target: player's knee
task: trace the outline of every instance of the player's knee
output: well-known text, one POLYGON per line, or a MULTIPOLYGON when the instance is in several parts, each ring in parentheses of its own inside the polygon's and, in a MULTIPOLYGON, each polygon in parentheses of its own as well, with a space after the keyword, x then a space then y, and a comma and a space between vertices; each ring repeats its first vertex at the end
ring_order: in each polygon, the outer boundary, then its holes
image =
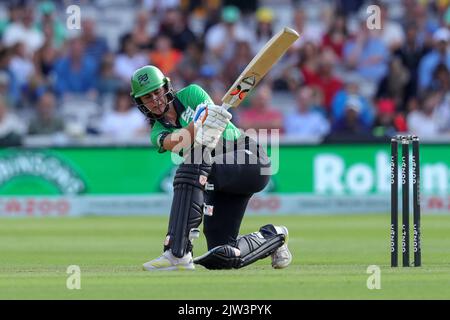
POLYGON ((255 181, 253 193, 257 193, 263 190, 268 184, 270 180, 270 176, 269 175, 265 175, 259 174, 255 181))
POLYGON ((184 184, 192 185, 192 186, 200 188, 204 188, 208 177, 211 171, 211 166, 204 164, 181 164, 177 170, 175 176, 173 184, 175 188, 177 185, 184 184))

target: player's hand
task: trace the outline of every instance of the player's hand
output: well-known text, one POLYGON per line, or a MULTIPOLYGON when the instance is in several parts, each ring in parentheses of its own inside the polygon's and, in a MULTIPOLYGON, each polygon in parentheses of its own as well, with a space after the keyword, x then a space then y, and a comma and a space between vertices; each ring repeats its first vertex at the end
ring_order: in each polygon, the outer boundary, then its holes
POLYGON ((232 117, 230 113, 220 106, 205 103, 197 106, 193 118, 195 130, 195 143, 198 144, 204 145, 210 148, 215 148, 216 145, 229 122, 232 117))
POLYGON ((213 149, 215 148, 222 135, 223 131, 215 129, 202 126, 201 126, 195 129, 195 145, 202 145, 207 147, 213 149))
POLYGON ((230 113, 222 107, 212 104, 208 104, 207 107, 207 111, 208 113, 206 118, 204 122, 204 126, 206 127, 218 129, 223 129, 222 132, 229 123, 232 117, 231 113, 230 113))
POLYGON ((193 120, 196 127, 201 126, 224 131, 229 122, 232 116, 229 112, 220 106, 208 103, 203 103, 198 105, 195 111, 193 120))

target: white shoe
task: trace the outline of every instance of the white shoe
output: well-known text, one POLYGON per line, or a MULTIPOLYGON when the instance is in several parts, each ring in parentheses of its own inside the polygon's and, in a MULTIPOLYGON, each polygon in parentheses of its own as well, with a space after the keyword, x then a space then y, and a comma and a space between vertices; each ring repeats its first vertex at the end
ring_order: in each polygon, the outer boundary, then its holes
POLYGON ((285 240, 284 244, 280 247, 271 255, 272 263, 272 267, 276 269, 286 268, 291 262, 292 260, 292 255, 288 248, 288 229, 284 226, 275 226, 275 228, 279 234, 281 233, 285 235, 285 240))
POLYGON ((183 270, 194 270, 195 268, 192 257, 192 253, 190 252, 186 254, 181 258, 176 257, 172 254, 171 250, 166 250, 161 256, 155 259, 145 263, 143 265, 144 270, 151 271, 160 271, 183 270))

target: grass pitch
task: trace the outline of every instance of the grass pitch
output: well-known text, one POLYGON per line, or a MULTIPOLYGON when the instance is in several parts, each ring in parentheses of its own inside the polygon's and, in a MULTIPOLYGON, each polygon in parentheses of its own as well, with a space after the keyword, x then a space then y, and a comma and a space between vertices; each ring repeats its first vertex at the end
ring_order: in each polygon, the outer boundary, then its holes
MULTIPOLYGON (((422 216, 422 254, 423 268, 389 268, 389 215, 385 215, 245 217, 241 233, 253 232, 266 223, 283 224, 289 227, 290 235, 289 245, 294 257, 292 264, 285 270, 272 270, 269 257, 241 270, 209 271, 199 266, 195 271, 150 273, 141 269, 142 263, 158 256, 161 252, 168 217, 108 217, 0 219, 0 299, 450 299, 450 216, 422 216), (78 265, 81 269, 81 290, 69 290, 65 287, 68 276, 66 272, 68 265, 78 265), (368 265, 378 265, 381 269, 381 290, 369 290, 366 284, 369 276, 366 272, 368 265)), ((205 252, 205 241, 203 235, 195 243, 194 252, 196 256, 205 252)))

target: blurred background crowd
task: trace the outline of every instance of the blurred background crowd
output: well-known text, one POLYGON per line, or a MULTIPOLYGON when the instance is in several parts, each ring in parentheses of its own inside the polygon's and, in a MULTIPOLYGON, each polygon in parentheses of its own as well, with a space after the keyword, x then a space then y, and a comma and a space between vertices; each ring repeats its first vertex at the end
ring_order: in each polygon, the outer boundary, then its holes
POLYGON ((0 2, 0 145, 16 145, 31 137, 45 137, 49 143, 62 143, 85 137, 107 137, 116 141, 131 142, 149 136, 149 126, 130 98, 129 80, 134 70, 149 63, 157 66, 170 78, 176 90, 193 83, 201 85, 217 103, 260 48, 285 25, 299 31, 301 37, 258 87, 233 114, 233 120, 241 129, 279 129, 283 136, 298 142, 319 139, 348 141, 356 139, 375 140, 401 132, 408 132, 432 139, 450 136, 450 1, 404 0, 383 1, 333 0, 292 1, 258 0, 243 1, 199 0, 125 0, 33 1, 19 0, 0 2), (367 27, 368 5, 379 5, 381 28, 371 30, 367 27), (80 29, 68 29, 68 7, 74 4, 80 6, 80 29))

